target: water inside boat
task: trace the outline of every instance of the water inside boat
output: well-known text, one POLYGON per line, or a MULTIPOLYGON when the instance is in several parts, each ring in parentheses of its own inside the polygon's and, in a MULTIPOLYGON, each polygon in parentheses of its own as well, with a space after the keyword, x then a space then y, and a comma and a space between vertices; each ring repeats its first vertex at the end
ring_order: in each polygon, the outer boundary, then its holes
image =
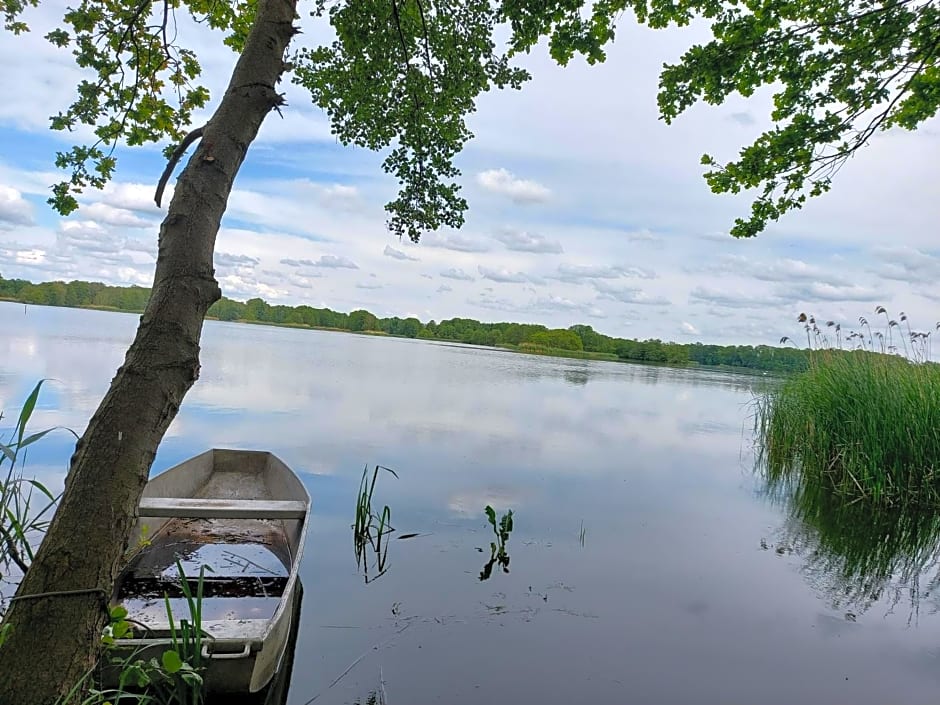
POLYGON ((204 565, 202 612, 203 620, 250 620, 269 619, 273 616, 287 584, 289 570, 283 556, 267 540, 275 534, 265 530, 265 522, 256 520, 240 522, 240 530, 232 532, 232 520, 225 521, 227 530, 221 533, 216 530, 218 523, 213 520, 176 520, 133 559, 124 572, 117 593, 117 601, 125 606, 131 618, 145 626, 156 627, 167 622, 166 603, 167 598, 176 621, 190 616, 177 563, 182 567, 191 594, 196 595, 200 569, 204 565))

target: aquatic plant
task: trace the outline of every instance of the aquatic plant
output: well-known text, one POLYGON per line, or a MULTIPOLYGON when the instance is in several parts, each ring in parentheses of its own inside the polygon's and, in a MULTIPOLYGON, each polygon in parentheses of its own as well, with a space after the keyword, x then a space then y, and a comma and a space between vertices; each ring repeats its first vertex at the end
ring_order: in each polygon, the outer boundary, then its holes
POLYGON ((506 547, 513 528, 513 514, 512 509, 503 515, 497 524, 495 509, 488 505, 483 509, 487 519, 493 530, 496 540, 490 543, 491 556, 488 562, 484 565, 479 577, 481 581, 489 579, 495 564, 499 564, 504 573, 508 573, 510 560, 506 547))
POLYGON ((929 355, 929 336, 911 332, 907 356, 898 353, 890 330, 900 326, 884 312, 888 322, 888 335, 873 334, 867 320, 861 319, 867 335, 853 332, 847 337, 859 348, 852 350, 823 347, 830 336, 824 335, 813 317, 801 315, 810 342, 821 341, 811 358, 809 369, 763 394, 757 401, 755 422, 759 465, 771 480, 790 478, 802 483, 822 485, 848 500, 863 499, 875 504, 940 506, 940 366, 926 361, 929 355))
MULTIPOLYGON (((884 316, 884 330, 874 330, 865 316, 858 316, 858 330, 850 329, 846 331, 842 323, 831 320, 822 321, 811 314, 801 313, 797 320, 803 326, 809 351, 836 350, 861 351, 902 356, 914 362, 929 362, 932 354, 932 333, 940 328, 940 322, 936 323, 932 330, 920 331, 914 330, 906 313, 901 312, 893 319, 885 307, 879 305, 874 308, 875 316, 884 316)), ((796 342, 788 336, 780 338, 780 344, 790 343, 796 348, 796 342)))
POLYGON ((390 525, 391 511, 387 504, 378 515, 373 511, 372 500, 380 469, 398 477, 394 470, 376 464, 370 478, 368 465, 363 470, 358 493, 353 529, 354 549, 358 568, 363 571, 365 582, 368 583, 382 576, 387 569, 388 536, 396 530, 390 525), (370 578, 368 555, 370 551, 375 557, 376 574, 370 578))

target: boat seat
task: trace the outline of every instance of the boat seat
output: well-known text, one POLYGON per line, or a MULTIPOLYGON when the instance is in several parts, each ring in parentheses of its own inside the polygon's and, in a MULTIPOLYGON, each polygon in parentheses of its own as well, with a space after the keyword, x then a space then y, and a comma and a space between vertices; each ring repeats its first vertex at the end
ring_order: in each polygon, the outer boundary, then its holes
POLYGON ((143 497, 139 505, 139 516, 146 517, 256 519, 303 519, 307 513, 307 505, 304 501, 294 500, 183 498, 163 497, 143 497))

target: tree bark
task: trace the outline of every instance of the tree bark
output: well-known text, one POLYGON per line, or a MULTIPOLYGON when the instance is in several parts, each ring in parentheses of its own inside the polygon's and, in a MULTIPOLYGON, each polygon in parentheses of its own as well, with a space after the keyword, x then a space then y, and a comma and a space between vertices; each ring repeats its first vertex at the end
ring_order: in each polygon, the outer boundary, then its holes
POLYGON ((130 538, 129 531, 158 446, 188 390, 198 377, 200 336, 206 310, 222 295, 214 277, 213 254, 216 237, 236 174, 266 115, 283 101, 275 88, 285 68, 284 54, 292 36, 297 0, 258 0, 256 17, 221 103, 204 130, 202 140, 181 175, 161 229, 153 290, 134 340, 107 393, 75 448, 60 504, 44 540, 4 619, 13 631, 0 649, 0 702, 4 705, 50 705, 74 685, 94 666, 107 616, 107 603, 130 538), (70 595, 36 595, 64 591, 81 591, 70 595))

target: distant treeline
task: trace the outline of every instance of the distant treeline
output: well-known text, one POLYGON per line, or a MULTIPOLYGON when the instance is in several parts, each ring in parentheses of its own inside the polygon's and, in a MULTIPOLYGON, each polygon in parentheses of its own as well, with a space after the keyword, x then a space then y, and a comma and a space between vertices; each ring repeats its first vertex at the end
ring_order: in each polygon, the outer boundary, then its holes
MULTIPOLYGON (((567 329, 549 329, 543 325, 512 323, 485 323, 471 319, 459 318, 424 323, 416 318, 379 318, 365 309, 346 313, 302 305, 294 307, 270 304, 257 297, 241 303, 224 297, 210 308, 208 315, 223 321, 239 321, 360 332, 382 333, 401 337, 451 341, 486 346, 499 346, 538 352, 562 351, 617 359, 678 365, 693 364, 736 367, 781 372, 802 371, 808 366, 808 354, 805 350, 766 346, 726 346, 664 342, 657 339, 637 340, 608 337, 585 325, 574 325, 567 329)), ((0 298, 39 305, 100 308, 142 313, 149 296, 149 289, 137 286, 119 287, 85 281, 32 283, 26 280, 0 278, 0 298)))

